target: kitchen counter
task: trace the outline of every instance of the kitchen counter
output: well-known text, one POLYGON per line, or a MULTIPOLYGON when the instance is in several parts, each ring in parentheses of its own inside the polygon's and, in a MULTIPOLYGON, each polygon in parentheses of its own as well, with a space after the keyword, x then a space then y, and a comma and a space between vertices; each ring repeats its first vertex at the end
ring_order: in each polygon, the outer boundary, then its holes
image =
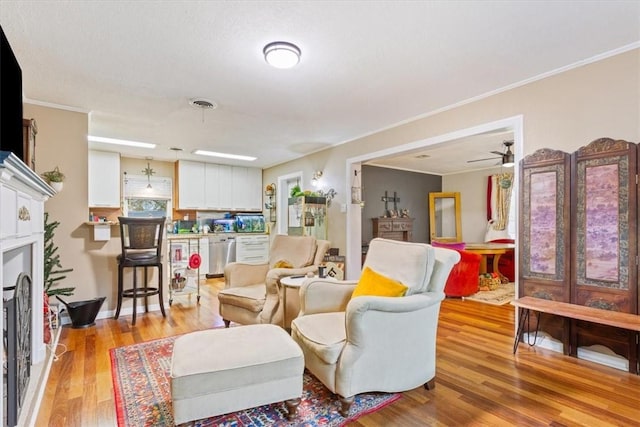
POLYGON ((198 238, 205 238, 210 236, 217 237, 223 237, 223 236, 235 238, 241 236, 254 236, 267 235, 267 233, 219 233, 213 232, 207 233, 203 233, 179 233, 178 234, 172 233, 167 233, 167 239, 175 239, 198 238))
POLYGON ((236 237, 239 235, 245 235, 250 233, 219 233, 213 232, 205 233, 199 232, 201 233, 167 233, 167 239, 177 239, 194 238, 199 237, 197 238, 216 237, 226 236, 229 237, 236 237))
POLYGON ((181 233, 177 234, 173 233, 167 233, 167 239, 170 240, 185 239, 202 238, 210 236, 208 235, 212 235, 215 233, 181 233))

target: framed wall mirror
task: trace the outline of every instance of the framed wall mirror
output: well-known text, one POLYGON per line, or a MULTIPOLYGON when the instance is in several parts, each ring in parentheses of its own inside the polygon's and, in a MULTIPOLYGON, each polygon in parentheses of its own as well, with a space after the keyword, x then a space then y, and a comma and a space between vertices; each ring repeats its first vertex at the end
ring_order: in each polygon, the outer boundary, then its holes
POLYGON ((461 213, 460 192, 433 192, 429 194, 429 217, 430 237, 431 241, 446 242, 462 242, 461 213))

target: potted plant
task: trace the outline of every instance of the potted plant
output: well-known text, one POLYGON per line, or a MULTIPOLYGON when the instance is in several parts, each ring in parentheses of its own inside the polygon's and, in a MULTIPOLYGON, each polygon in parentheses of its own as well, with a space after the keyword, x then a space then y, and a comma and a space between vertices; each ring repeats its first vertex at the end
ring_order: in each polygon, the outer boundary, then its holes
POLYGON ((42 175, 49 185, 51 185, 57 192, 61 191, 63 186, 63 182, 65 178, 65 176, 59 169, 57 165, 53 170, 44 172, 42 175))
POLYGON ((51 329, 57 328, 59 311, 51 309, 50 297, 62 295, 69 296, 73 294, 75 287, 58 287, 60 281, 66 278, 66 273, 73 271, 73 268, 63 269, 60 260, 60 256, 57 252, 59 247, 53 241, 55 233, 55 229, 60 225, 60 221, 49 221, 49 213, 45 211, 44 216, 44 308, 44 317, 45 321, 44 336, 45 342, 49 343, 51 339, 51 329), (56 326, 50 327, 49 322, 55 322, 56 326))

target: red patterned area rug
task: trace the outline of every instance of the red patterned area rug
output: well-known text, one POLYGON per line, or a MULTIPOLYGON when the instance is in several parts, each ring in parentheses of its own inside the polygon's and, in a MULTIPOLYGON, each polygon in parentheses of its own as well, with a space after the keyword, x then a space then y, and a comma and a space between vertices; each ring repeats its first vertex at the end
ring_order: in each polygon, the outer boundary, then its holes
MULTIPOLYGON (((173 344, 176 336, 153 341, 111 349, 110 354, 118 427, 167 426, 174 426, 173 419, 169 374, 173 344)), ((392 403, 401 397, 401 393, 369 393, 357 395, 350 411, 350 416, 347 420, 338 413, 339 399, 306 370, 304 376, 302 402, 298 408, 296 420, 289 422, 286 417, 286 410, 283 403, 272 404, 198 421, 193 426, 200 427, 222 426, 227 427, 260 426, 340 426, 392 403)))

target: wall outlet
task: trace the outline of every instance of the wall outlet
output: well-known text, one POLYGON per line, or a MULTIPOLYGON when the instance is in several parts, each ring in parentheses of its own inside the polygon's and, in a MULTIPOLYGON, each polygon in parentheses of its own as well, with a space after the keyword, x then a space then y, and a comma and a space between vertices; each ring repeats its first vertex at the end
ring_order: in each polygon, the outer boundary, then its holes
POLYGON ((342 213, 346 213, 347 211, 347 205, 345 204, 341 204, 340 207, 340 212, 342 213))

